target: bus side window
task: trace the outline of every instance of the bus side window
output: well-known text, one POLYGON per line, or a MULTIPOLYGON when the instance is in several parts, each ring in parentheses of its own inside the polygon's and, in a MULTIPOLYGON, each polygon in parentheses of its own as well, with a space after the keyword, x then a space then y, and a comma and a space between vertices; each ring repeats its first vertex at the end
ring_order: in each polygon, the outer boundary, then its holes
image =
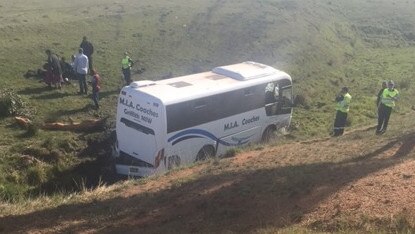
POLYGON ((266 115, 269 116, 276 115, 278 111, 278 109, 279 103, 278 105, 279 99, 279 88, 277 83, 275 83, 271 82, 267 84, 265 88, 265 105, 266 115))
POLYGON ((266 106, 268 104, 275 103, 276 101, 275 94, 274 96, 275 88, 275 84, 271 82, 267 84, 265 88, 265 102, 266 106))
POLYGON ((278 99, 278 103, 277 114, 287 114, 291 113, 293 105, 292 96, 292 86, 285 86, 287 87, 282 87, 280 90, 280 94, 278 99))
POLYGON ((282 107, 291 107, 293 106, 292 93, 292 88, 291 86, 283 89, 282 90, 281 94, 280 99, 282 107))

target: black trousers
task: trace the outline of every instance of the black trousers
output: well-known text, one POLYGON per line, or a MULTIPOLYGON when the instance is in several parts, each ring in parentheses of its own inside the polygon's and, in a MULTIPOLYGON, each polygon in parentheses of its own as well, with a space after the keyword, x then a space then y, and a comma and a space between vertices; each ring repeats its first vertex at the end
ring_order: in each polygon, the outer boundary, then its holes
POLYGON ((381 103, 378 109, 378 119, 377 132, 386 131, 390 117, 392 111, 392 107, 389 107, 381 103))
POLYGON ((127 69, 122 69, 123 74, 126 84, 127 85, 128 85, 132 82, 131 77, 131 69, 129 68, 127 69))
POLYGON ((94 103, 96 108, 99 108, 99 102, 98 104, 99 98, 99 91, 97 91, 93 89, 92 92, 92 99, 94 103))
POLYGON ((336 113, 335 122, 334 120, 333 136, 338 136, 343 135, 348 113, 343 112, 341 111, 337 111, 336 113))
POLYGON ((86 78, 86 74, 79 74, 78 72, 77 76, 78 76, 80 91, 80 93, 84 93, 87 94, 87 90, 88 86, 87 88, 86 78))
POLYGON ((91 74, 92 76, 93 72, 92 74, 93 66, 93 60, 91 55, 86 57, 88 57, 88 70, 89 74, 91 74))

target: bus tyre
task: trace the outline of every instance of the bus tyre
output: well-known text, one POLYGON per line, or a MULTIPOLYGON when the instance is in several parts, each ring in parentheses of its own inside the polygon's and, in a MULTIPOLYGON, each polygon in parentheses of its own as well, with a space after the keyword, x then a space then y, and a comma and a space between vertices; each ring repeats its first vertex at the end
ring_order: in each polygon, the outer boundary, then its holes
POLYGON ((273 139, 275 138, 275 127, 271 126, 269 126, 264 130, 261 141, 264 143, 268 143, 273 139))
POLYGON ((212 157, 215 155, 215 150, 213 146, 209 145, 206 145, 201 148, 196 157, 196 160, 194 161, 202 161, 212 157))

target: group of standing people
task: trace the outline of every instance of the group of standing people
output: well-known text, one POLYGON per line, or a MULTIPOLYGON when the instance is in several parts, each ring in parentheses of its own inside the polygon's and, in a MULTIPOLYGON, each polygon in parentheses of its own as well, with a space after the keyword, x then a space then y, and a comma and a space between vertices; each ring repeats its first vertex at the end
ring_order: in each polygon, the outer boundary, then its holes
MULTIPOLYGON (((378 119, 378 123, 376 129, 376 135, 380 135, 386 132, 391 113, 396 104, 395 103, 399 98, 399 91, 395 87, 395 83, 391 80, 389 81, 383 81, 381 90, 378 92, 376 104, 377 108, 378 119)), ((343 135, 345 126, 346 126, 348 112, 352 97, 349 93, 348 87, 343 87, 338 95, 337 94, 335 99, 336 105, 336 115, 333 129, 332 136, 339 136, 343 135)))
MULTIPOLYGON (((44 80, 49 87, 55 86, 55 88, 61 89, 64 82, 69 82, 69 79, 77 79, 79 83, 79 90, 78 94, 88 94, 87 77, 89 75, 91 76, 92 94, 92 99, 97 109, 99 109, 99 99, 100 83, 101 79, 97 71, 93 65, 93 60, 92 56, 94 52, 94 45, 84 36, 78 50, 77 54, 72 56, 71 63, 67 63, 64 57, 60 59, 57 54, 53 53, 49 48, 45 51, 48 57, 45 69, 46 69, 44 80)), ((129 56, 128 52, 125 52, 121 62, 121 69, 124 79, 125 85, 129 85, 132 81, 131 74, 131 70, 134 63, 133 61, 129 56)))
POLYGON ((66 76, 74 76, 73 78, 77 79, 79 83, 79 90, 78 94, 88 94, 88 88, 86 79, 88 74, 91 75, 92 95, 92 99, 94 103, 96 108, 99 109, 99 101, 100 81, 100 77, 97 71, 93 66, 92 61, 92 56, 94 49, 93 44, 86 39, 88 38, 84 36, 77 54, 72 56, 72 60, 71 64, 66 63, 65 59, 63 58, 59 61, 59 57, 48 49, 45 51, 48 56, 47 62, 46 83, 50 86, 54 85, 61 90, 62 84, 67 78, 66 76), (63 75, 66 75, 64 80, 63 75))
POLYGON ((86 80, 88 74, 92 75, 91 76, 92 95, 92 99, 94 103, 96 108, 99 109, 99 104, 98 99, 99 101, 100 81, 101 79, 97 71, 93 66, 93 62, 92 55, 94 51, 94 48, 91 42, 88 41, 86 36, 84 36, 79 48, 78 53, 75 57, 73 67, 79 82, 79 90, 80 88, 79 94, 88 94, 88 88, 86 80))

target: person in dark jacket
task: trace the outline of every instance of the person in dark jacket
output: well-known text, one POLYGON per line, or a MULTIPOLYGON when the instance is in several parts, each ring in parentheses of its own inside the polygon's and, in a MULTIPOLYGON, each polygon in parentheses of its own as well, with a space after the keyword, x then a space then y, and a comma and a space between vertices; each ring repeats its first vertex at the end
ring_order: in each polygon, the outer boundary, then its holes
POLYGON ((61 83, 63 82, 61 64, 60 66, 60 61, 57 55, 53 53, 52 52, 52 51, 48 49, 45 51, 48 56, 47 61, 48 71, 50 71, 51 77, 51 85, 50 83, 47 85, 51 86, 52 83, 56 88, 57 88, 61 89, 61 83))
POLYGON ((72 65, 66 61, 65 57, 62 57, 60 61, 60 63, 62 70, 62 75, 64 79, 65 82, 67 82, 67 80, 72 79, 72 80, 75 79, 76 76, 72 65))
POLYGON ((89 64, 88 65, 88 69, 91 73, 89 74, 92 74, 93 65, 92 56, 93 52, 94 54, 94 49, 93 44, 89 41, 88 40, 86 36, 84 36, 82 41, 80 45, 80 48, 84 49, 83 50, 84 55, 86 55, 88 59, 89 64))

